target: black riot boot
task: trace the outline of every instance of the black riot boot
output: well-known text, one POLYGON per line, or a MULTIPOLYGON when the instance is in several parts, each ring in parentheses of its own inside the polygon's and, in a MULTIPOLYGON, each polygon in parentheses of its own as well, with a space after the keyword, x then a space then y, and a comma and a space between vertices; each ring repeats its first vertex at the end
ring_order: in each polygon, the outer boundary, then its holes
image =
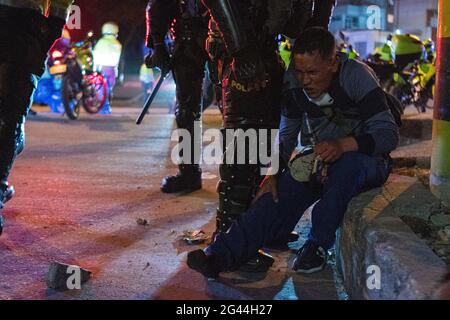
POLYGON ((202 182, 201 178, 202 172, 198 165, 185 164, 181 164, 179 167, 179 171, 176 175, 170 176, 165 177, 162 181, 161 186, 161 191, 165 193, 192 192, 198 190, 202 188, 202 182))
MULTIPOLYGON (((259 168, 258 166, 250 165, 230 165, 222 164, 219 169, 221 179, 218 185, 219 201, 219 205, 216 218, 216 230, 213 235, 213 242, 218 233, 226 233, 232 226, 234 221, 247 211, 255 189, 258 183, 256 178, 259 168)), ((238 271, 249 273, 262 273, 267 272, 269 268, 273 265, 274 261, 273 257, 259 249, 259 252, 251 259, 239 267, 238 271)))
MULTIPOLYGON (((275 261, 273 257, 269 254, 260 249, 256 255, 245 263, 240 266, 237 271, 247 273, 265 273, 272 266, 275 261)), ((231 215, 227 215, 218 211, 216 221, 216 229, 212 237, 213 242, 215 238, 219 233, 226 233, 231 226, 233 222, 237 217, 231 215)))
POLYGON ((4 206, 4 204, 12 198, 14 194, 14 188, 6 183, 1 183, 0 186, 0 235, 2 234, 4 225, 4 219, 2 215, 2 210, 4 206))
POLYGON ((10 200, 11 200, 15 193, 15 190, 13 186, 11 186, 6 182, 1 182, 0 185, 0 209, 2 209, 6 202, 10 200))

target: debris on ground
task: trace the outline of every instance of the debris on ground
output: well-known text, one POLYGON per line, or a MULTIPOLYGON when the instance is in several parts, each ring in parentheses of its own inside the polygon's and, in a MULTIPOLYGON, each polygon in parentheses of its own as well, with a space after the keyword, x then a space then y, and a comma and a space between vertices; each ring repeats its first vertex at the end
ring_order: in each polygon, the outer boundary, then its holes
POLYGON ((209 239, 209 238, 203 230, 185 230, 183 233, 183 240, 189 244, 191 245, 204 243, 205 241, 209 239))
POLYGON ((81 285, 88 281, 91 278, 92 272, 81 268, 80 266, 74 265, 70 265, 54 261, 50 265, 49 270, 47 276, 47 286, 52 289, 64 291, 65 290, 81 289, 81 285))
POLYGON ((148 225, 148 221, 146 219, 138 218, 136 221, 138 225, 140 225, 144 226, 148 225))

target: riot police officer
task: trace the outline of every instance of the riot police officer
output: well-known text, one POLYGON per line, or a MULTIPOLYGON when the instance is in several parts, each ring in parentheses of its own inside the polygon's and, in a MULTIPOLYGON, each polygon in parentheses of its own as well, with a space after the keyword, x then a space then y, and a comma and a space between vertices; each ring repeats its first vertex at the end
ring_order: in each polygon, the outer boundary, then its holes
POLYGON ((194 139, 194 122, 201 119, 202 86, 205 73, 205 67, 208 57, 204 48, 204 44, 207 36, 207 25, 209 18, 206 10, 199 0, 150 0, 148 6, 147 15, 148 19, 147 46, 152 49, 152 53, 146 58, 146 63, 149 68, 159 67, 164 75, 172 68, 175 83, 177 103, 175 112, 176 122, 179 129, 187 129, 191 135, 191 160, 179 164, 179 171, 176 175, 165 177, 161 184, 161 190, 166 193, 197 190, 202 188, 201 171, 198 163, 200 154, 195 154, 194 150, 200 150, 199 144, 202 142, 194 139), (170 28, 174 34, 174 51, 171 59, 164 40, 170 28))
POLYGON ((3 229, 3 219, 1 212, 4 205, 14 195, 14 189, 8 185, 8 179, 14 160, 23 149, 24 143, 24 126, 25 118, 31 105, 31 99, 39 78, 44 72, 47 52, 55 40, 60 37, 68 15, 70 6, 74 0, 36 0, 20 1, 0 0, 0 20, 2 24, 0 31, 0 235, 3 229))
MULTIPOLYGON (((212 19, 207 44, 207 49, 211 59, 218 68, 217 72, 219 83, 222 87, 223 121, 223 129, 278 129, 280 108, 283 79, 283 68, 277 47, 276 37, 279 33, 295 39, 307 26, 322 26, 327 28, 336 0, 201 0, 209 10, 212 19)), ((261 180, 260 169, 261 163, 248 163, 242 164, 220 164, 219 201, 216 222, 216 233, 226 232, 237 218, 247 210, 261 180)), ((267 265, 263 269, 268 267, 274 261, 263 254, 254 260, 255 265, 267 265)), ((270 145, 270 134, 268 139, 258 136, 258 144, 270 145)), ((235 144, 228 143, 225 153, 234 152, 235 144)), ((288 239, 278 239, 282 242, 288 239)))

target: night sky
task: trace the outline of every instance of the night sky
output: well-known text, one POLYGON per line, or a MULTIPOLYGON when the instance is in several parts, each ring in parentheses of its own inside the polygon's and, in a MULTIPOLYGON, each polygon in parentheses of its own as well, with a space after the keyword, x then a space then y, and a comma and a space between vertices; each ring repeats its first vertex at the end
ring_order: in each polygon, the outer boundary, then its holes
POLYGON ((113 21, 119 24, 120 29, 119 40, 122 44, 124 48, 123 54, 125 73, 129 74, 133 73, 137 73, 143 58, 143 50, 145 34, 145 10, 148 0, 75 0, 75 4, 81 8, 81 30, 70 30, 73 40, 82 40, 86 35, 89 30, 93 30, 95 39, 101 38, 101 26, 108 21, 113 21))

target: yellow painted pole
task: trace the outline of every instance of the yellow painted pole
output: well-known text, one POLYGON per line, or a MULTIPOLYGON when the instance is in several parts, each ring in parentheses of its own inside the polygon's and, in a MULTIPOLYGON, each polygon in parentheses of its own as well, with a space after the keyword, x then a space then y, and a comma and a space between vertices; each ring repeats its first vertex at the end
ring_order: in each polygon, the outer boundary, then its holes
POLYGON ((430 181, 431 191, 446 204, 450 206, 450 0, 439 0, 438 42, 437 45, 436 91, 434 99, 433 130, 433 140, 431 164, 430 181))

